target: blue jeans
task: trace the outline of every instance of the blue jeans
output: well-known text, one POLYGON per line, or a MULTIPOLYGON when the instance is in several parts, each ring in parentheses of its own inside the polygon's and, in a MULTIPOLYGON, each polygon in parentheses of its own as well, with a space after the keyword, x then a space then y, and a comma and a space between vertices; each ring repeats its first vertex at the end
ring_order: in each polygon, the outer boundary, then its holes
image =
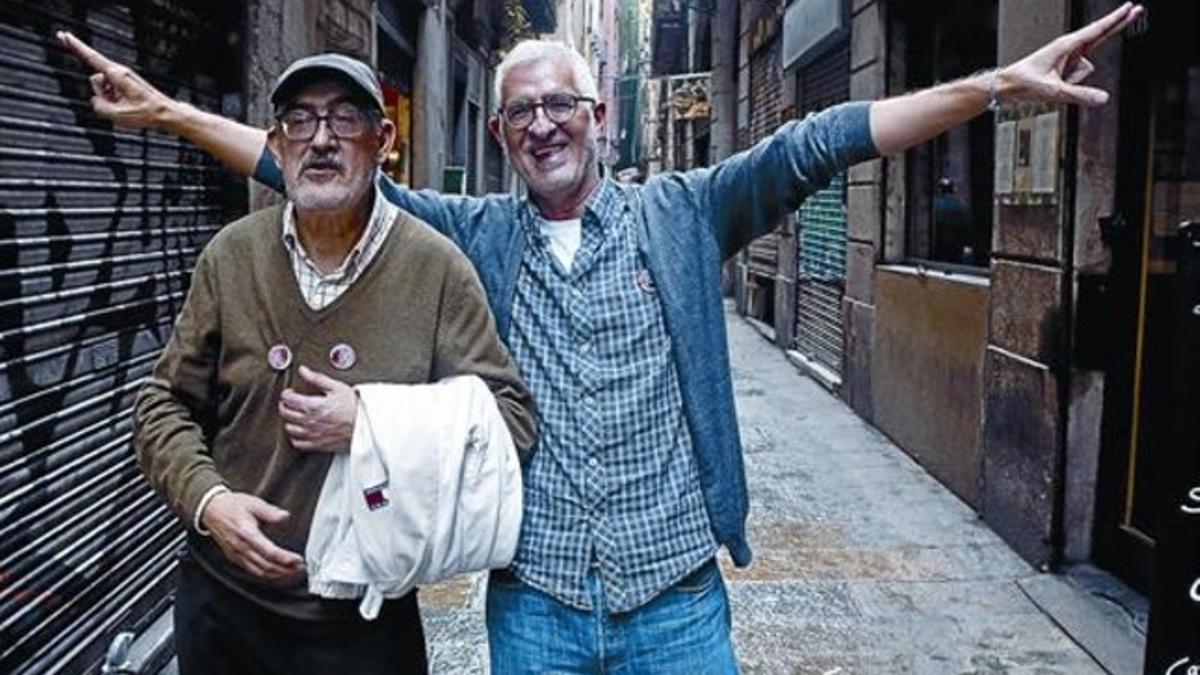
POLYGON ((578 610, 503 573, 492 573, 487 592, 487 619, 492 675, 561 673, 666 674, 694 675, 738 673, 738 667, 732 644, 729 603, 718 566, 711 561, 646 604, 628 613, 610 614, 607 609, 602 585, 595 569, 588 575, 588 588, 593 607, 591 611, 578 610))

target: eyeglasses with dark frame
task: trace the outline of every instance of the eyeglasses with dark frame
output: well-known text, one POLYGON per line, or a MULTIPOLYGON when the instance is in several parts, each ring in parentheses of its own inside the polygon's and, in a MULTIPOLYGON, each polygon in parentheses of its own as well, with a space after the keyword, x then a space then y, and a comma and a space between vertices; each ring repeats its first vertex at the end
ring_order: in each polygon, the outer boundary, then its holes
POLYGON ((352 103, 342 102, 324 114, 319 114, 308 108, 299 107, 288 109, 276 118, 284 137, 290 141, 307 141, 312 139, 316 134, 322 121, 326 123, 331 134, 340 139, 353 140, 362 136, 374 120, 374 115, 352 103))
POLYGON ((537 109, 541 108, 550 121, 560 124, 569 121, 576 111, 579 102, 596 103, 594 98, 566 93, 552 93, 544 96, 541 101, 528 101, 522 100, 511 102, 500 109, 499 114, 510 129, 519 130, 526 128, 531 125, 535 118, 537 109))

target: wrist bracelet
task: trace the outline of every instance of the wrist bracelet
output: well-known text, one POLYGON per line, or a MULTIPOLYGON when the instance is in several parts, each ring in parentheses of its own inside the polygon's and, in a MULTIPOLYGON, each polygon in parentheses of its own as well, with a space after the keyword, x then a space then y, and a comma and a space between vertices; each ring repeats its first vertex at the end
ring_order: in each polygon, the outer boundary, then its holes
POLYGON ((989 81, 989 85, 987 95, 987 110, 993 112, 997 112, 1001 107, 1000 95, 997 86, 1000 69, 997 68, 992 71, 989 81))

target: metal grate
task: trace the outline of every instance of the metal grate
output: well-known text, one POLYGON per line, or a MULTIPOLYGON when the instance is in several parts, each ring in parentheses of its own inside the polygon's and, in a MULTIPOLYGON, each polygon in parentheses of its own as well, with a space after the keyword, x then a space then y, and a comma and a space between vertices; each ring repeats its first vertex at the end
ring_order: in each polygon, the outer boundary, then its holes
MULTIPOLYGON (((845 199, 845 174, 834 178, 826 188, 810 196, 799 208, 797 224, 797 272, 796 349, 836 373, 842 372, 843 346, 842 298, 845 286, 847 241, 845 199)), ((797 73, 797 108, 803 115, 849 100, 849 41, 835 47, 813 64, 797 73)))
POLYGON ((828 187, 812 195, 801 205, 798 215, 797 333, 796 338, 798 350, 837 372, 841 372, 842 351, 842 314, 841 303, 846 273, 846 242, 845 189, 844 175, 838 175, 828 187))
POLYGON ((128 411, 138 387, 151 370, 184 297, 196 255, 222 224, 244 211, 244 188, 199 150, 161 134, 118 131, 91 115, 86 72, 51 40, 55 29, 68 28, 139 71, 170 93, 217 111, 231 78, 228 50, 216 49, 241 9, 229 2, 208 3, 202 14, 186 3, 146 0, 123 3, 90 3, 66 0, 6 1, 0 5, 0 673, 95 673, 109 640, 120 630, 137 630, 166 599, 182 534, 174 518, 142 480, 130 451, 131 422, 128 411))
MULTIPOLYGON (((756 143, 774 132, 780 125, 783 87, 781 57, 781 40, 777 38, 770 41, 751 57, 750 72, 751 99, 750 116, 750 144, 756 143)), ((773 277, 777 274, 778 250, 780 236, 772 231, 752 242, 748 250, 748 260, 751 268, 759 273, 773 277)))

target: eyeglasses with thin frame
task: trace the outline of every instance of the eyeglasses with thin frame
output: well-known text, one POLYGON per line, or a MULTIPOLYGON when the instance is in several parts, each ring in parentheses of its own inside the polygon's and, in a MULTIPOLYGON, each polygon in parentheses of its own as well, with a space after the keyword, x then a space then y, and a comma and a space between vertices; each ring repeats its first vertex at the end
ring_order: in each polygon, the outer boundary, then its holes
POLYGON ((594 98, 565 93, 553 93, 543 97, 541 101, 529 101, 521 100, 508 103, 499 112, 508 127, 515 130, 521 130, 531 125, 535 118, 537 109, 541 108, 550 121, 560 124, 567 122, 573 117, 580 102, 597 103, 594 98))
POLYGON ((340 139, 353 140, 362 136, 369 127, 372 120, 371 114, 351 103, 340 103, 324 114, 319 114, 310 109, 299 107, 290 109, 276 117, 285 138, 291 141, 307 141, 312 139, 316 134, 322 121, 326 123, 331 134, 340 139))

